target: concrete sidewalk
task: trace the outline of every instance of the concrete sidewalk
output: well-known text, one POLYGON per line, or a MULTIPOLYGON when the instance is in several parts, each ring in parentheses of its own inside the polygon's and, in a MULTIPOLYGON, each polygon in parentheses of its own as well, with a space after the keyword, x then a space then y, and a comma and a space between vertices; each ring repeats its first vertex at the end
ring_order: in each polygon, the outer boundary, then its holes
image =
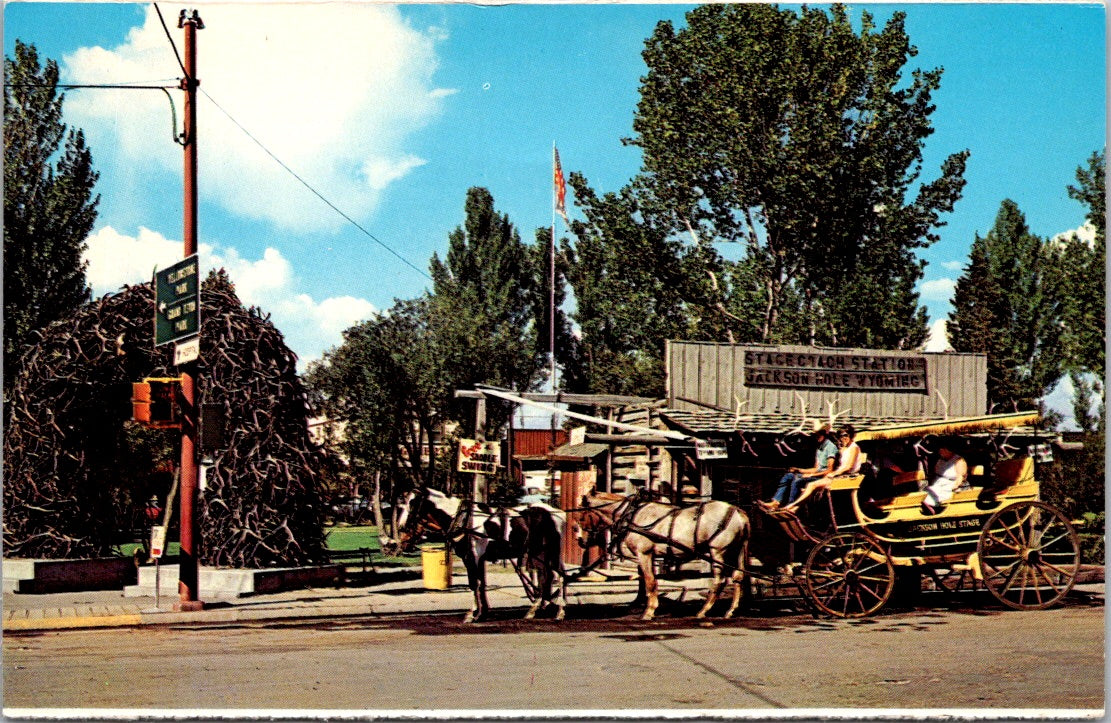
MULTIPOLYGON (((205 625, 322 618, 426 614, 456 614, 461 618, 470 607, 473 599, 460 565, 453 568, 452 586, 446 590, 425 589, 420 568, 400 568, 369 574, 365 587, 350 581, 340 586, 318 587, 224 599, 201 587, 200 596, 206 607, 201 611, 176 612, 177 595, 126 596, 119 590, 38 594, 3 593, 3 632, 14 632, 178 625, 205 625)), ((635 568, 620 567, 568 584, 568 605, 620 605, 630 603, 638 592, 635 568)), ((519 609, 522 615, 530 604, 514 569, 494 564, 487 566, 488 599, 492 610, 519 609)), ((674 601, 703 600, 708 580, 694 576, 688 579, 658 581, 660 594, 674 601)), ((1074 590, 1103 598, 1103 567, 1085 566, 1074 590)))
MULTIPOLYGON (((452 585, 448 590, 425 589, 419 567, 394 570, 371 578, 365 588, 349 582, 339 586, 309 588, 226 599, 200 587, 199 595, 206 609, 187 612, 174 611, 177 593, 135 597, 118 590, 37 594, 3 593, 3 632, 193 624, 219 624, 290 619, 410 614, 457 613, 461 617, 473 605, 464 570, 453 568, 452 585)), ((608 575, 596 575, 568 586, 568 605, 587 604, 616 605, 633 601, 638 587, 634 571, 616 570, 608 575)), ((514 569, 490 564, 487 569, 487 596, 492 610, 520 608, 523 612, 530 604, 514 569)), ((673 599, 689 599, 705 590, 706 580, 660 581, 660 592, 673 599)))

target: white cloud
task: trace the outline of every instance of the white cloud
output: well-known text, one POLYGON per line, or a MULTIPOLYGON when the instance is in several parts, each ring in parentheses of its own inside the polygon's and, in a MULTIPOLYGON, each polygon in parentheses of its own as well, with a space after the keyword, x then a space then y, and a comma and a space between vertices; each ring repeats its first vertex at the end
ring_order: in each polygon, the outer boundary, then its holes
POLYGON ((940 352, 952 350, 947 335, 947 319, 938 319, 930 324, 929 329, 929 335, 925 347, 925 351, 930 352, 940 352))
POLYGON ((956 280, 948 278, 944 278, 923 282, 920 286, 920 292, 923 299, 938 301, 949 301, 951 298, 956 286, 956 280))
MULTIPOLYGON (((440 30, 419 31, 405 22, 396 6, 372 4, 244 4, 206 4, 200 9, 206 27, 198 33, 198 131, 202 198, 247 218, 268 220, 287 230, 336 230, 344 221, 286 172, 224 114, 230 115, 264 146, 348 214, 361 219, 373 211, 384 188, 425 162, 405 149, 408 137, 439 115, 443 101, 453 91, 435 87, 431 79, 438 66, 435 44, 443 36, 440 30)), ((133 184, 150 172, 180 173, 181 151, 170 140, 170 113, 166 97, 157 92, 100 91, 67 94, 67 121, 85 130, 100 159, 111 153, 115 167, 129 170, 133 184)), ((141 27, 133 28, 124 44, 115 49, 84 48, 64 57, 64 77, 68 82, 115 83, 179 78, 182 74, 153 7, 141 27)), ((182 93, 173 89, 172 94, 180 122, 182 93)), ((174 18, 177 9, 166 7, 162 12, 174 18)))
POLYGON ((133 285, 149 282, 152 278, 155 268, 167 268, 182 258, 183 246, 181 242, 167 239, 159 233, 141 226, 137 236, 132 237, 123 235, 110 226, 105 226, 93 232, 88 238, 85 259, 89 262, 86 277, 96 296, 119 290, 124 284, 133 285))
POLYGON ((281 301, 275 308, 274 317, 303 319, 305 323, 300 326, 300 332, 306 340, 307 346, 322 351, 341 342, 343 331, 361 321, 368 319, 376 312, 376 308, 366 300, 349 296, 331 297, 317 302, 305 293, 281 301), (313 343, 307 343, 311 339, 313 343))
POLYGON ((1081 227, 1063 232, 1054 236, 1052 240, 1059 243, 1066 241, 1074 235, 1078 237, 1081 241, 1089 245, 1094 244, 1096 230, 1094 226, 1091 222, 1086 222, 1081 227))
POLYGON ((204 256, 206 268, 225 268, 236 287, 236 293, 246 305, 268 306, 282 299, 293 286, 293 274, 291 265, 278 250, 269 247, 265 249, 262 259, 252 260, 242 258, 237 250, 233 248, 214 250, 204 256))
MULTIPOLYGON (((236 248, 224 248, 201 244, 202 278, 215 268, 226 269, 240 299, 246 305, 259 307, 272 315, 272 321, 285 337, 286 343, 298 355, 301 368, 309 361, 320 357, 325 350, 341 343, 344 330, 376 313, 376 308, 364 299, 348 296, 331 297, 318 301, 298 290, 298 281, 290 262, 276 248, 267 248, 260 259, 243 258, 236 248)), ((141 227, 137 236, 127 236, 110 227, 103 227, 90 236, 85 258, 89 263, 87 278, 96 295, 117 291, 125 284, 133 285, 150 281, 155 267, 165 268, 180 260, 183 250, 181 242, 168 239, 156 232, 141 227)))
POLYGON ((947 270, 952 271, 962 271, 964 267, 964 262, 960 261, 948 261, 940 263, 941 267, 947 270))

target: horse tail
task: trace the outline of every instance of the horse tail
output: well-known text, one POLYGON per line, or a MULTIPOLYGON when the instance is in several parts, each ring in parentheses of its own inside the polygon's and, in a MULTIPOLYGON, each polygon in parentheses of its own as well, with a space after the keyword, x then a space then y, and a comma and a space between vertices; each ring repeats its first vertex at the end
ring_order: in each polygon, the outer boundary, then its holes
POLYGON ((739 526, 727 550, 727 559, 731 560, 735 568, 735 574, 745 575, 747 569, 749 554, 749 545, 751 533, 751 523, 746 514, 740 509, 734 506, 733 513, 739 522, 739 526))

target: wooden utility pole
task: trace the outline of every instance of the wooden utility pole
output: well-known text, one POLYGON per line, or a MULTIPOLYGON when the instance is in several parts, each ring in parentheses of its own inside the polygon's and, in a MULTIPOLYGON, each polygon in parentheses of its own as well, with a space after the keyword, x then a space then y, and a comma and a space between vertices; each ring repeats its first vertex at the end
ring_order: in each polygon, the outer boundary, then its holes
MULTIPOLYGON (((182 421, 181 452, 181 485, 179 601, 174 608, 185 611, 204 609, 204 603, 199 600, 197 546, 199 538, 198 500, 199 492, 199 469, 197 464, 196 447, 198 424, 198 406, 196 402, 196 361, 186 363, 181 369, 182 421)), ((196 9, 189 15, 183 10, 179 18, 179 26, 185 33, 184 62, 185 75, 181 86, 186 94, 184 106, 184 230, 184 256, 187 258, 197 253, 197 155, 196 90, 199 83, 196 77, 196 31, 205 27, 196 9)))
MULTIPOLYGON (((485 442, 486 412, 486 397, 482 395, 476 399, 475 420, 475 439, 480 442, 485 442)), ((488 475, 476 472, 473 476, 472 497, 475 502, 484 503, 488 502, 488 475)))

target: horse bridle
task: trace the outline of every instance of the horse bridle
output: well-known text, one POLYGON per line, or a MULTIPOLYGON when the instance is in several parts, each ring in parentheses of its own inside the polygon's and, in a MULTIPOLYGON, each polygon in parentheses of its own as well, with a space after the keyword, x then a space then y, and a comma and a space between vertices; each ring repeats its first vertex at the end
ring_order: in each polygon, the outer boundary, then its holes
POLYGON ((409 502, 408 518, 405 524, 399 532, 399 543, 402 549, 411 548, 412 544, 428 531, 443 532, 443 528, 426 514, 423 509, 428 497, 427 491, 418 487, 414 492, 414 498, 409 502))
MULTIPOLYGON (((586 521, 588 515, 592 518, 600 518, 604 520, 605 514, 601 510, 613 504, 613 502, 608 502, 600 505, 579 507, 575 512, 584 513, 580 517, 578 525, 586 534, 587 543, 593 543, 599 545, 598 539, 604 531, 608 530, 618 532, 627 526, 635 511, 632 498, 625 498, 618 502, 610 515, 610 522, 587 526, 586 521)), ((584 546, 594 546, 589 544, 584 546)))

